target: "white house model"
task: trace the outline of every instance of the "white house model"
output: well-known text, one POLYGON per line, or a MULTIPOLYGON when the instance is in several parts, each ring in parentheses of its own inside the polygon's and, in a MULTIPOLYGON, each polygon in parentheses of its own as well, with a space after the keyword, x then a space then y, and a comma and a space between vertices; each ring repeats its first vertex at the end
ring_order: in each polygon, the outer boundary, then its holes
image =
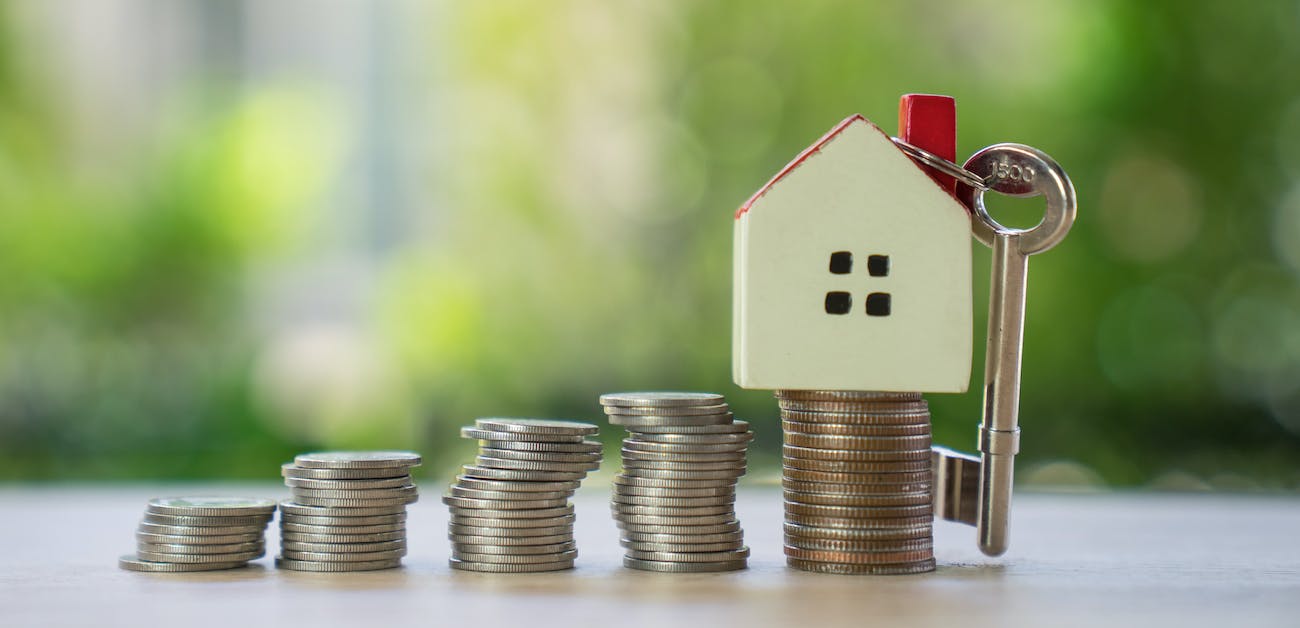
POLYGON ((971 225, 966 209, 867 119, 857 114, 845 120, 789 164, 737 211, 735 218, 733 320, 733 378, 740 387, 759 389, 962 392, 968 388, 972 349, 971 225))

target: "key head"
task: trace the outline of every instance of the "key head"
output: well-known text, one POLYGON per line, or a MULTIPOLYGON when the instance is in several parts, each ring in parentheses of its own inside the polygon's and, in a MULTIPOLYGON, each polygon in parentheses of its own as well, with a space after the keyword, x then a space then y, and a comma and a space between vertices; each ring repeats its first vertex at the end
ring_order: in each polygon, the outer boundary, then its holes
POLYGON ((1026 229, 1014 229, 999 224, 988 212, 983 199, 985 191, 965 186, 959 186, 959 198, 975 215, 972 225, 975 237, 991 248, 995 237, 1013 237, 1018 243, 1020 253, 1030 255, 1048 250, 1065 238, 1075 220, 1077 203, 1074 187, 1058 163, 1040 150, 1020 144, 1004 143, 984 148, 970 157, 963 167, 984 179, 989 190, 1015 197, 1031 197, 1041 195, 1045 197, 1046 209, 1043 219, 1036 226, 1026 229))

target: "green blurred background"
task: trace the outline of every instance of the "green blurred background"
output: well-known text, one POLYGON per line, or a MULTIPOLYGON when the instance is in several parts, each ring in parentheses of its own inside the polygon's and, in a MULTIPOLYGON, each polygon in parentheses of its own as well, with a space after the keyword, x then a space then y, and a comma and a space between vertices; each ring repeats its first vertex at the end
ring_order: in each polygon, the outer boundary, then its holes
MULTIPOLYGON (((858 111, 893 130, 900 93, 941 92, 958 98, 960 158, 999 140, 1044 148, 1064 165, 1079 189, 1079 220, 1067 241, 1032 262, 1022 413, 1021 482, 1049 486, 1254 490, 1300 490, 1300 3, 965 0, 961 2, 563 1, 548 2, 235 0, 10 0, 0 3, 0 479, 272 478, 294 452, 317 448, 400 447, 422 450, 431 476, 452 472, 473 446, 458 438, 457 427, 483 415, 600 418, 596 395, 625 388, 723 391, 759 433, 755 476, 775 471, 781 434, 770 392, 737 390, 729 381, 731 212, 775 171, 843 117, 858 111)), ((932 397, 937 441, 970 451, 978 415, 989 251, 976 245, 977 352, 970 394, 932 397)), ((1042 210, 1033 200, 993 203, 999 218, 1030 225, 1042 210)))

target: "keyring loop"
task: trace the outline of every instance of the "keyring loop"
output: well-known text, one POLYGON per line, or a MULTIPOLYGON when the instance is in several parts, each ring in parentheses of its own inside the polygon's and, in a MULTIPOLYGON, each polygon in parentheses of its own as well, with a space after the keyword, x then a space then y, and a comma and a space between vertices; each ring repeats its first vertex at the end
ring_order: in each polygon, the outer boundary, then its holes
POLYGON ((907 155, 922 164, 933 168, 944 174, 955 178, 967 186, 981 190, 989 189, 986 181, 968 170, 938 155, 895 137, 891 137, 892 142, 907 155))
POLYGON ((962 202, 974 212, 976 220, 971 222, 975 237, 986 245, 992 247, 996 236, 1013 236, 1017 241, 1021 253, 1029 255, 1048 250, 1065 238, 1076 217, 1077 201, 1073 185, 1059 164, 1044 152, 1022 144, 1002 143, 981 149, 969 158, 963 167, 989 183, 987 189, 960 188, 958 192, 962 202), (982 198, 987 190, 1015 197, 1029 197, 1044 195, 1047 207, 1044 216, 1038 224, 1027 229, 1016 229, 1001 225, 989 213, 982 198))

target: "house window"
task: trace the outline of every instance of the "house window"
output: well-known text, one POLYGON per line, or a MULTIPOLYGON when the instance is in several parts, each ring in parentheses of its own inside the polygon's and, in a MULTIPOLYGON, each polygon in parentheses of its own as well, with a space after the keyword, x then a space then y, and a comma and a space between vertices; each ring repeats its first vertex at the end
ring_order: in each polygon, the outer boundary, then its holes
POLYGON ((888 293, 881 293, 877 292, 868 294, 866 300, 866 313, 870 316, 889 316, 891 312, 891 295, 888 293))
POLYGON ((838 315, 844 315, 850 313, 852 309, 852 298, 849 292, 832 291, 826 294, 824 306, 827 314, 838 315))
POLYGON ((889 275, 890 265, 890 259, 888 255, 869 255, 867 265, 869 275, 873 277, 885 277, 889 275))
POLYGON ((830 257, 829 270, 833 274, 848 274, 852 271, 853 259, 852 253, 847 251, 832 252, 830 257))

